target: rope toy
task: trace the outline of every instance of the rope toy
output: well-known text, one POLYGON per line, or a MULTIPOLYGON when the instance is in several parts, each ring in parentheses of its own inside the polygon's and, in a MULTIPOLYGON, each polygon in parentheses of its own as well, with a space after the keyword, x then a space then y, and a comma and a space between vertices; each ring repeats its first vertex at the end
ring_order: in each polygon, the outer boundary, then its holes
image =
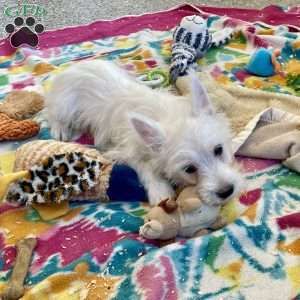
POLYGON ((34 136, 38 134, 40 128, 38 123, 34 121, 29 119, 27 120, 15 120, 3 113, 0 113, 0 141, 4 141, 17 140, 26 139, 30 137, 34 136))
POLYGON ((174 31, 173 36, 172 56, 170 70, 170 76, 171 82, 175 82, 178 77, 186 75, 190 67, 196 66, 196 60, 203 57, 208 50, 212 47, 217 47, 226 43, 233 35, 233 28, 225 28, 215 33, 211 34, 208 29, 207 22, 202 17, 195 15, 191 16, 187 16, 182 19, 179 25, 174 31))

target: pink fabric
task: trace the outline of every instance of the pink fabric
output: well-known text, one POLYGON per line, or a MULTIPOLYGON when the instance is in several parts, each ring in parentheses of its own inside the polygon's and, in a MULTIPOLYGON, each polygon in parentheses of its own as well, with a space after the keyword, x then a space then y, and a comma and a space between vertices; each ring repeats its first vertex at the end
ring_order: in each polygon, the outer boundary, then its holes
MULTIPOLYGON (((62 45, 67 44, 77 43, 85 41, 119 35, 126 35, 147 28, 158 30, 166 30, 176 26, 182 17, 192 14, 199 13, 198 9, 210 14, 225 15, 246 21, 260 21, 274 25, 287 24, 295 26, 299 26, 300 22, 300 6, 292 8, 287 12, 276 6, 269 6, 261 10, 253 9, 229 8, 223 8, 204 6, 192 6, 187 4, 165 11, 145 14, 138 16, 127 16, 115 20, 105 21, 101 20, 90 24, 73 27, 69 27, 62 29, 51 31, 47 31, 39 35, 39 49, 45 49, 62 45)), ((8 55, 13 53, 15 49, 11 47, 8 38, 0 40, 0 55, 8 55)))
MULTIPOLYGON (((176 26, 183 17, 188 15, 197 13, 198 10, 189 5, 182 5, 184 6, 174 8, 170 10, 156 13, 150 13, 139 16, 127 16, 114 20, 101 20, 90 24, 73 27, 69 27, 52 31, 47 31, 39 35, 39 49, 44 49, 63 45, 64 44, 69 44, 119 35, 126 35, 147 28, 158 30, 164 30, 176 26)), ((8 39, 7 38, 0 41, 0 55, 8 55, 14 52, 14 48, 11 47, 8 39)))
POLYGON ((272 25, 290 25, 294 26, 299 27, 300 23, 300 6, 298 6, 291 8, 286 12, 283 11, 283 9, 276 5, 272 5, 260 10, 256 9, 232 8, 207 7, 205 6, 199 7, 203 12, 220 15, 226 15, 230 17, 250 22, 255 22, 260 21, 272 25))
POLYGON ((252 205, 258 201, 261 198, 262 190, 258 188, 259 189, 256 189, 249 191, 241 196, 240 199, 240 201, 243 205, 248 206, 252 205))
POLYGON ((300 228, 300 213, 299 212, 292 214, 288 215, 278 218, 277 219, 277 223, 282 230, 284 229, 295 228, 300 228))
POLYGON ((236 157, 238 162, 240 163, 242 167, 245 172, 256 172, 261 171, 280 163, 280 161, 279 160, 275 160, 259 159, 245 157, 239 156, 237 157, 236 157))

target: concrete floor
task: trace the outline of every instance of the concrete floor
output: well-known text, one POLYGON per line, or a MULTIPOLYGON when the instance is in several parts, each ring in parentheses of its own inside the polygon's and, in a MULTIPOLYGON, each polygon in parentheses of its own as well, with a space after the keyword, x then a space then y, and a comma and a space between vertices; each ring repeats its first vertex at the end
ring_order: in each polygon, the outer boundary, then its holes
MULTIPOLYGON (((1 9, 9 6, 16 5, 16 3, 35 3, 44 7, 47 13, 41 20, 47 30, 52 29, 89 23, 95 20, 102 19, 111 19, 130 14, 140 14, 145 12, 162 10, 185 2, 181 0, 38 0, 25 0, 21 1, 9 0, 0 0, 0 5, 1 9)), ((195 0, 191 0, 189 3, 201 5, 237 7, 263 7, 272 4, 277 4, 294 5, 299 4, 299 0, 250 0, 211 0, 207 1, 195 0)), ((11 22, 14 18, 5 16, 3 11, 0 16, 0 36, 6 36, 4 29, 7 24, 11 22)))

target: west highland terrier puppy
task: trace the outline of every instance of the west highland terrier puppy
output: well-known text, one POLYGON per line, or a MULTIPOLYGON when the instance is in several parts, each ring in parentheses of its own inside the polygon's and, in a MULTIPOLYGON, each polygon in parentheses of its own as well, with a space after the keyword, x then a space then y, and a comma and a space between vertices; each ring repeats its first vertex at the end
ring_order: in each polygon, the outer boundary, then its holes
POLYGON ((87 131, 94 135, 96 145, 108 158, 127 164, 136 170, 147 191, 150 204, 155 205, 163 199, 174 196, 173 185, 190 185, 197 184, 199 193, 202 199, 212 205, 221 205, 239 193, 241 189, 242 178, 235 166, 233 154, 231 148, 231 137, 229 125, 223 115, 215 112, 213 107, 204 88, 195 74, 190 74, 192 95, 191 99, 175 95, 165 91, 154 89, 140 83, 115 64, 104 61, 99 60, 78 63, 57 76, 53 81, 52 89, 45 98, 53 137, 60 140, 68 141, 76 134, 87 131))

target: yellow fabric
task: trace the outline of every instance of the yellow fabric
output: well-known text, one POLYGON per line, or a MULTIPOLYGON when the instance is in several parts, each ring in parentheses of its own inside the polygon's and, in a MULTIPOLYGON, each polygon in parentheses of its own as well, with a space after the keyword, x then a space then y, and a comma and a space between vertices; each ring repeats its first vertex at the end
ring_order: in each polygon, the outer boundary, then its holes
POLYGON ((42 220, 47 221, 55 219, 65 215, 69 212, 70 208, 69 207, 69 202, 65 201, 61 203, 55 203, 39 204, 33 203, 32 206, 38 213, 40 216, 42 220))
POLYGON ((37 236, 49 230, 53 225, 46 223, 42 221, 38 221, 34 222, 34 227, 32 222, 26 218, 26 215, 31 212, 26 208, 16 210, 12 209, 5 212, 0 215, 0 227, 2 232, 4 232, 5 244, 8 245, 15 245, 18 241, 27 237, 30 235, 33 236, 37 236))
POLYGON ((37 300, 35 299, 44 300, 52 299, 61 300, 78 300, 83 299, 87 300, 106 299, 110 299, 110 297, 114 292, 120 280, 120 277, 113 277, 99 276, 95 274, 87 272, 88 266, 84 263, 78 264, 73 272, 52 275, 29 290, 25 294, 21 299, 24 300, 37 300))
POLYGON ((29 173, 28 171, 20 171, 18 172, 5 174, 1 176, 0 177, 0 201, 2 201, 5 195, 10 184, 19 179, 25 178, 29 173))
POLYGON ((6 152, 2 154, 0 154, 0 169, 2 173, 7 174, 5 173, 10 173, 13 171, 13 167, 15 159, 15 151, 9 151, 11 152, 6 152))

